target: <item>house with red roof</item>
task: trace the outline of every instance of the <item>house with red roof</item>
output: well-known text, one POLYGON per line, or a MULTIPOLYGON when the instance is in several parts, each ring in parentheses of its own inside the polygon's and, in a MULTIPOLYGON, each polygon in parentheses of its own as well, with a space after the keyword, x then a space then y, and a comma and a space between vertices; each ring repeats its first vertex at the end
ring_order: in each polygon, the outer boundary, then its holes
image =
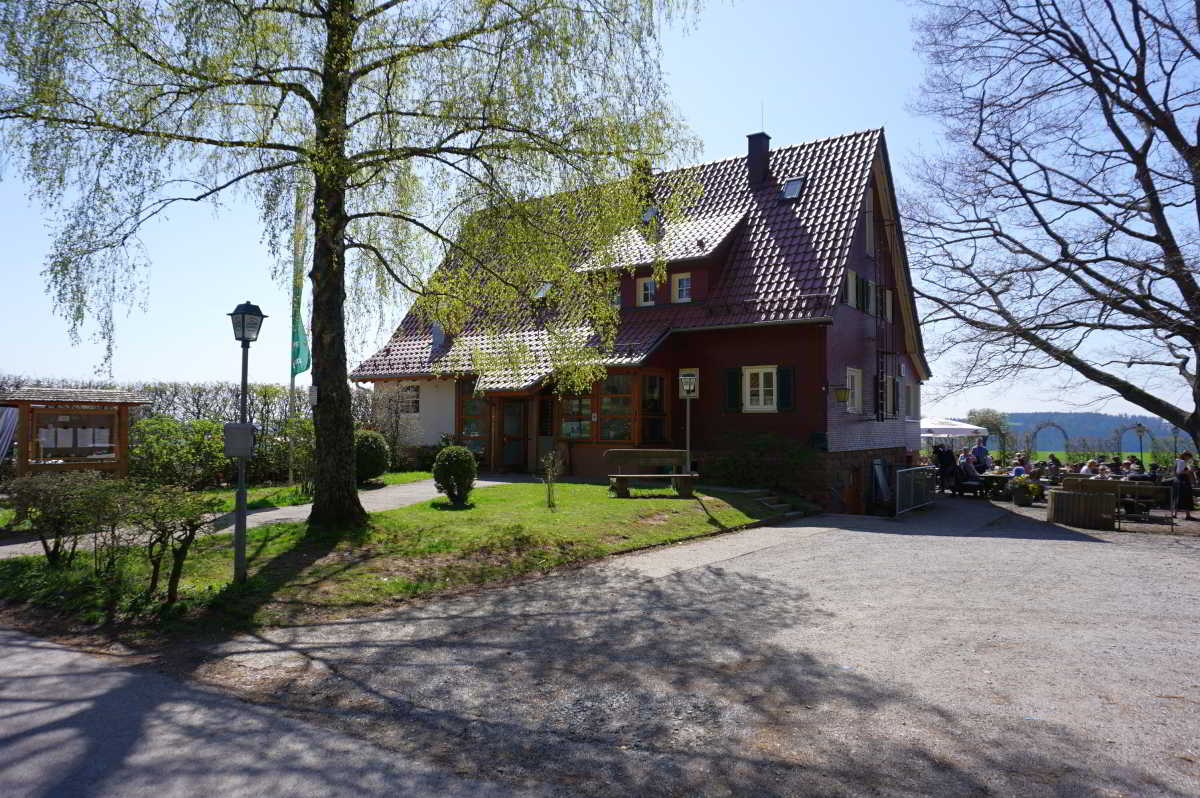
POLYGON ((468 331, 452 338, 410 313, 387 344, 351 372, 412 417, 419 442, 434 443, 447 433, 476 451, 486 469, 532 471, 544 453, 557 448, 575 476, 605 475, 604 451, 614 448, 684 448, 686 407, 678 392, 681 371, 699 375, 699 396, 692 401, 691 449, 702 476, 705 460, 750 439, 766 435, 815 450, 809 482, 813 497, 830 509, 864 511, 873 461, 907 464, 919 449, 920 386, 930 375, 922 344, 883 130, 870 130, 774 149, 767 133, 750 134, 746 155, 657 174, 655 181, 685 178, 697 186, 697 195, 679 220, 663 225, 654 242, 633 231, 620 246, 620 325, 605 377, 587 396, 557 396, 548 384, 551 368, 537 329, 517 333, 532 355, 521 367, 479 377, 456 367, 461 351, 482 345, 468 331), (654 280, 653 263, 666 261, 666 280, 654 280))

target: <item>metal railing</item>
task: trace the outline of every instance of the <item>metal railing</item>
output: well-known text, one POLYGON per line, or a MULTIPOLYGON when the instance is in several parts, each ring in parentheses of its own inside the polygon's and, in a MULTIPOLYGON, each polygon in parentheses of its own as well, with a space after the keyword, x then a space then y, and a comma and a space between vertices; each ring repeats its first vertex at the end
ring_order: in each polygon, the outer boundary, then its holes
POLYGON ((914 468, 896 469, 895 474, 895 515, 897 516, 914 509, 932 504, 936 486, 937 469, 933 467, 912 467, 914 468))

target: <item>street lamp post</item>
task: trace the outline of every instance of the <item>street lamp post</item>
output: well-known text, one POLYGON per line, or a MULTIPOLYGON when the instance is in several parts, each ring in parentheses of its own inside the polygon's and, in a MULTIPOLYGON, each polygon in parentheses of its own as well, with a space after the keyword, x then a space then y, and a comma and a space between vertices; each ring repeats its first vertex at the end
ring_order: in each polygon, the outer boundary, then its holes
POLYGON ((1139 423, 1135 426, 1135 431, 1138 437, 1139 443, 1139 463, 1144 469, 1143 436, 1147 433, 1147 429, 1143 424, 1139 423))
POLYGON ((681 394, 685 400, 686 414, 685 429, 686 473, 692 473, 692 466, 690 442, 690 415, 691 400, 698 395, 698 373, 694 370, 683 371, 679 374, 681 394))
MULTIPOLYGON (((247 421, 248 361, 250 343, 257 339, 265 315, 258 306, 248 301, 239 305, 229 315, 232 321, 235 339, 241 342, 242 350, 239 428, 242 436, 239 446, 234 447, 237 460, 237 479, 234 541, 234 583, 244 583, 247 577, 246 546, 246 474, 247 462, 253 451, 253 433, 249 430, 247 421)), ((227 431, 227 452, 230 451, 229 436, 227 431)))

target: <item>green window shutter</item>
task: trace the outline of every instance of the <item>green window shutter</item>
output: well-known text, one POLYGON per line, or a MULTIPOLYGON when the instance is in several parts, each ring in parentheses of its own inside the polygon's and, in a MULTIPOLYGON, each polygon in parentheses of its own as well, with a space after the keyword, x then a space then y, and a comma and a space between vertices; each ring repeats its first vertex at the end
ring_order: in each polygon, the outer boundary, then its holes
POLYGON ((794 370, 792 366, 778 366, 776 370, 777 388, 777 411, 789 411, 794 409, 794 370))
POLYGON ((729 412, 736 412, 741 410, 742 400, 742 371, 740 367, 726 369, 725 373, 726 381, 725 410, 729 412))

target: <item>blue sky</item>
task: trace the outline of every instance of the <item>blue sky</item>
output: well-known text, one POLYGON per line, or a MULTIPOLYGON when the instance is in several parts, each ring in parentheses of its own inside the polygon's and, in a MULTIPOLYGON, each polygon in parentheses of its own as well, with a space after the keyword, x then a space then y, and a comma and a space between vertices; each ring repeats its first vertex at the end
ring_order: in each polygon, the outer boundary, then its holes
MULTIPOLYGON (((673 31, 664 41, 664 64, 678 110, 704 145, 703 160, 744 154, 746 134, 765 128, 777 147, 871 127, 885 126, 896 179, 903 184, 910 153, 937 147, 938 130, 931 122, 910 115, 905 107, 920 83, 923 65, 912 51, 911 6, 886 0, 845 0, 833 3, 804 0, 713 0, 688 32, 673 31)), ((153 262, 145 310, 137 307, 119 319, 114 374, 117 379, 217 380, 238 378, 238 351, 225 314, 246 298, 258 303, 269 316, 251 359, 252 380, 286 382, 289 344, 287 288, 270 280, 271 263, 253 209, 234 205, 217 212, 206 206, 176 209, 145 232, 144 243, 153 262)), ((89 377, 102 358, 102 346, 88 341, 72 347, 65 322, 56 316, 40 275, 49 241, 40 209, 27 202, 20 178, 9 167, 0 183, 0 238, 6 245, 0 256, 0 371, 44 376, 89 377)), ((936 403, 927 391, 925 414, 962 415, 971 407, 989 406, 1011 411, 1065 408, 1057 401, 1046 407, 1046 377, 1037 384, 979 389, 936 403)), ((1114 401, 1105 408, 1114 412, 1134 412, 1135 407, 1114 401)), ((935 378, 946 379, 947 364, 934 363, 935 378)), ((1071 396, 1077 402, 1093 396, 1085 391, 1071 396)))

